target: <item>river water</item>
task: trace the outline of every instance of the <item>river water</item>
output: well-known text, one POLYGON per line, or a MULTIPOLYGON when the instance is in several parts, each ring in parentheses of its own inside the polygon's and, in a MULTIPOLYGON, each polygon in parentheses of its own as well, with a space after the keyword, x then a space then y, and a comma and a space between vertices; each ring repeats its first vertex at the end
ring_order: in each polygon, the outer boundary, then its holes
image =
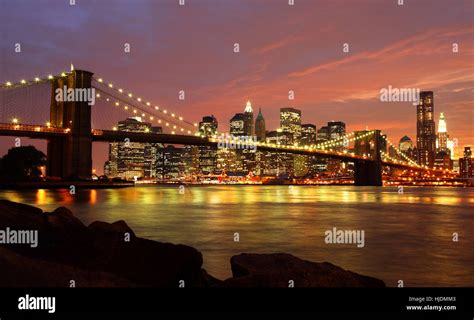
POLYGON ((399 280, 403 280, 404 286, 474 286, 474 188, 428 187, 405 187, 401 195, 397 188, 385 187, 326 186, 187 186, 181 193, 178 186, 149 186, 120 189, 78 190, 74 196, 63 190, 0 191, 0 198, 37 206, 50 211, 59 206, 67 206, 85 225, 97 220, 108 221, 125 220, 138 236, 164 242, 179 243, 192 246, 202 252, 204 259, 204 268, 215 277, 223 279, 231 276, 230 259, 232 255, 243 253, 268 253, 281 252, 290 253, 304 259, 319 262, 327 261, 349 270, 382 279, 389 286, 397 286, 399 280), (358 248, 356 244, 326 244, 325 231, 334 229, 341 230, 363 230, 365 236, 364 247, 358 248), (453 241, 453 233, 458 233, 458 241, 453 241), (234 241, 237 232, 239 242, 234 241))

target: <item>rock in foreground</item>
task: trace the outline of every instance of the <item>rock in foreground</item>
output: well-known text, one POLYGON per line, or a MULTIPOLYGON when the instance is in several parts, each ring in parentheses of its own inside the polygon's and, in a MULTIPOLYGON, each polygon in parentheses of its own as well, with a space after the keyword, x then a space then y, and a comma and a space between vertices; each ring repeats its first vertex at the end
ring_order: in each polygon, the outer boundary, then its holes
POLYGON ((383 281, 344 270, 329 263, 316 263, 303 260, 288 254, 242 254, 231 258, 233 278, 223 281, 215 278, 202 269, 202 254, 192 247, 148 240, 137 237, 124 220, 111 223, 96 221, 87 227, 66 208, 62 207, 50 212, 45 212, 37 208, 0 199, 0 229, 33 230, 38 231, 38 247, 33 247, 22 244, 0 244, 0 287, 69 287, 73 281, 76 287, 177 287, 184 281, 185 287, 289 287, 289 281, 293 279, 295 287, 385 287, 383 281))
POLYGON ((385 283, 378 279, 362 275, 349 271, 343 269, 327 262, 319 263, 312 262, 300 259, 290 254, 279 253, 275 254, 240 254, 231 258, 231 265, 233 274, 233 278, 226 280, 224 285, 232 287, 288 287, 292 280, 295 287, 385 287, 385 283))
POLYGON ((158 242, 136 237, 132 230, 122 220, 114 223, 94 222, 88 228, 67 209, 62 207, 50 213, 41 210, 37 208, 0 199, 0 229, 31 230, 38 230, 38 246, 33 248, 24 244, 6 244, 0 245, 2 259, 0 261, 0 286, 28 286, 28 280, 31 286, 45 287, 54 286, 69 286, 72 279, 78 287, 85 286, 111 287, 134 286, 177 287, 182 279, 187 286, 195 286, 201 283, 202 256, 200 252, 189 246, 158 242), (21 280, 22 274, 28 276, 21 280), (40 266, 44 268, 35 267, 35 263, 40 266))

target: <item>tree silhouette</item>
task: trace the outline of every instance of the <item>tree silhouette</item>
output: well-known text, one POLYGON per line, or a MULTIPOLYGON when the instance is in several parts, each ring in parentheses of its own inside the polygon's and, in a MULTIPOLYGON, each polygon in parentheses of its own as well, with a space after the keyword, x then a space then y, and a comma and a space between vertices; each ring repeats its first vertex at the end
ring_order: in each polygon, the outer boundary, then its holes
POLYGON ((36 180, 40 178, 41 174, 40 167, 46 165, 46 157, 44 153, 38 150, 33 146, 23 146, 9 149, 7 154, 1 159, 0 166, 0 175, 3 181, 21 181, 36 180))

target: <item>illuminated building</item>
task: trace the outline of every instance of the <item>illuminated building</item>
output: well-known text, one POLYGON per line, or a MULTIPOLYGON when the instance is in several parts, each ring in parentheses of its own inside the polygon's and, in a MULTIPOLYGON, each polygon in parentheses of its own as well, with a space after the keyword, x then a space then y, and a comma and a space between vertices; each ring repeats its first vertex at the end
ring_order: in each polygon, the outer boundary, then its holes
POLYGON ((265 141, 266 137, 266 131, 265 121, 260 108, 255 123, 255 132, 257 139, 257 141, 265 141))
POLYGON ((316 130, 316 126, 312 124, 303 124, 301 127, 301 133, 300 144, 303 145, 311 145, 316 144, 317 133, 316 130))
POLYGON ((457 140, 456 138, 452 140, 448 138, 447 143, 447 149, 450 151, 451 159, 455 160, 455 149, 457 145, 457 140))
POLYGON ((444 151, 440 151, 436 154, 434 166, 437 169, 447 169, 452 170, 453 168, 453 161, 452 161, 450 156, 449 151, 443 150, 444 151))
POLYGON ((177 148, 172 145, 169 145, 164 148, 160 149, 159 154, 159 158, 161 163, 162 171, 162 175, 163 179, 168 180, 180 178, 185 175, 186 167, 186 163, 183 156, 185 152, 185 148, 177 148))
POLYGON ((445 117, 443 112, 440 113, 440 114, 438 126, 437 145, 437 150, 440 151, 448 151, 448 140, 449 136, 447 132, 447 127, 445 117))
MULTIPOLYGON (((217 168, 216 169, 217 152, 215 148, 208 146, 199 146, 199 169, 202 174, 211 174, 215 172, 217 168)), ((213 116, 205 116, 199 124, 200 134, 209 137, 215 136, 217 132, 218 124, 217 119, 213 116)))
POLYGON ((414 148, 412 140, 407 136, 406 135, 400 139, 399 143, 399 147, 400 151, 407 153, 408 153, 414 148))
POLYGON ((463 178, 474 178, 473 161, 471 147, 465 147, 464 152, 464 156, 463 158, 459 158, 459 162, 460 176, 463 178))
POLYGON ((254 121, 253 114, 253 110, 250 101, 247 101, 246 107, 245 107, 243 115, 244 115, 244 135, 249 137, 255 135, 254 121))
MULTIPOLYGON (((399 144, 399 150, 405 154, 406 156, 415 161, 416 159, 416 151, 414 147, 413 141, 407 136, 406 135, 400 139, 399 144)), ((397 159, 403 160, 401 156, 397 155, 397 159)))
POLYGON ((434 97, 432 91, 422 91, 420 94, 420 99, 417 108, 417 148, 418 152, 417 156, 419 165, 433 167, 435 158, 436 148, 436 137, 434 117, 434 97))
POLYGON ((280 108, 280 127, 283 132, 288 132, 292 134, 292 142, 289 144, 294 144, 294 143, 298 144, 301 134, 301 111, 297 109, 293 108, 280 108))
POLYGON ((225 148, 221 148, 217 150, 217 160, 216 164, 217 172, 222 173, 234 172, 238 172, 241 171, 241 165, 238 163, 237 154, 236 150, 229 149, 225 148))
POLYGON ((318 144, 320 143, 327 142, 325 141, 329 140, 329 128, 328 126, 324 126, 317 130, 317 133, 316 140, 318 144))
MULTIPOLYGON (((286 175, 289 176, 293 175, 293 159, 292 154, 281 152, 265 152, 265 164, 264 174, 274 176, 286 175)), ((266 132, 266 144, 283 145, 292 145, 293 137, 292 133, 280 130, 266 132)))
MULTIPOLYGON (((339 139, 345 136, 346 132, 346 126, 344 122, 340 121, 329 121, 327 127, 328 125, 329 133, 329 140, 334 140, 339 139)), ((333 148, 333 150, 340 151, 346 150, 348 146, 349 145, 345 144, 340 146, 333 148)))
POLYGON ((244 136, 245 134, 245 128, 244 130, 245 124, 245 117, 243 113, 238 113, 234 115, 234 116, 230 121, 230 134, 233 136, 244 136))
MULTIPOLYGON (((156 160, 156 151, 159 146, 158 144, 141 143, 128 141, 122 142, 114 142, 109 144, 109 160, 107 164, 106 173, 109 178, 118 177, 128 180, 132 180, 140 178, 146 178, 156 176, 157 165, 156 160)), ((131 117, 119 122, 117 130, 125 132, 161 132, 161 128, 157 127, 152 127, 150 123, 142 122, 141 117, 131 117)))
POLYGON ((471 158, 472 156, 472 154, 471 147, 465 147, 464 150, 464 155, 463 153, 464 158, 471 158))
MULTIPOLYGON (((148 178, 158 178, 162 176, 162 169, 160 166, 158 153, 164 146, 160 143, 145 143, 144 156, 144 176, 148 178)), ((162 127, 151 127, 149 132, 156 134, 162 133, 162 127)))
POLYGON ((199 158, 200 154, 199 149, 197 146, 184 146, 183 151, 183 160, 185 163, 185 174, 190 178, 195 178, 196 174, 197 176, 199 172, 199 158))
MULTIPOLYGON (((312 173, 316 171, 315 166, 318 158, 304 155, 293 155, 294 161, 294 175, 297 177, 301 177, 307 175, 308 173, 312 173)), ((306 146, 315 145, 316 143, 316 136, 317 132, 316 130, 316 126, 312 124, 303 124, 301 127, 300 145, 306 146)))
POLYGON ((204 116, 199 124, 199 131, 201 135, 208 137, 215 135, 217 131, 218 125, 217 119, 212 115, 210 116, 204 116))

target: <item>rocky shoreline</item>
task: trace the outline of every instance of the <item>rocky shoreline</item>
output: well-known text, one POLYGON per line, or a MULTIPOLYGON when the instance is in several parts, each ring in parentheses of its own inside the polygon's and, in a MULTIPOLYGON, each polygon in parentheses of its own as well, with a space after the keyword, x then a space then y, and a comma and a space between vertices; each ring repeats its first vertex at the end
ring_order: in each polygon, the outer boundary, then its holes
POLYGON ((86 226, 79 220, 67 208, 61 207, 51 212, 45 212, 35 207, 0 199, 0 230, 38 230, 38 247, 21 244, 4 243, 0 237, 0 287, 175 287, 362 287, 385 287, 384 281, 348 271, 327 262, 319 263, 307 261, 285 253, 265 254, 242 254, 231 257, 230 261, 233 277, 225 280, 217 279, 202 269, 203 259, 202 254, 194 248, 184 245, 158 242, 137 237, 124 221, 109 223, 98 221, 86 226))

